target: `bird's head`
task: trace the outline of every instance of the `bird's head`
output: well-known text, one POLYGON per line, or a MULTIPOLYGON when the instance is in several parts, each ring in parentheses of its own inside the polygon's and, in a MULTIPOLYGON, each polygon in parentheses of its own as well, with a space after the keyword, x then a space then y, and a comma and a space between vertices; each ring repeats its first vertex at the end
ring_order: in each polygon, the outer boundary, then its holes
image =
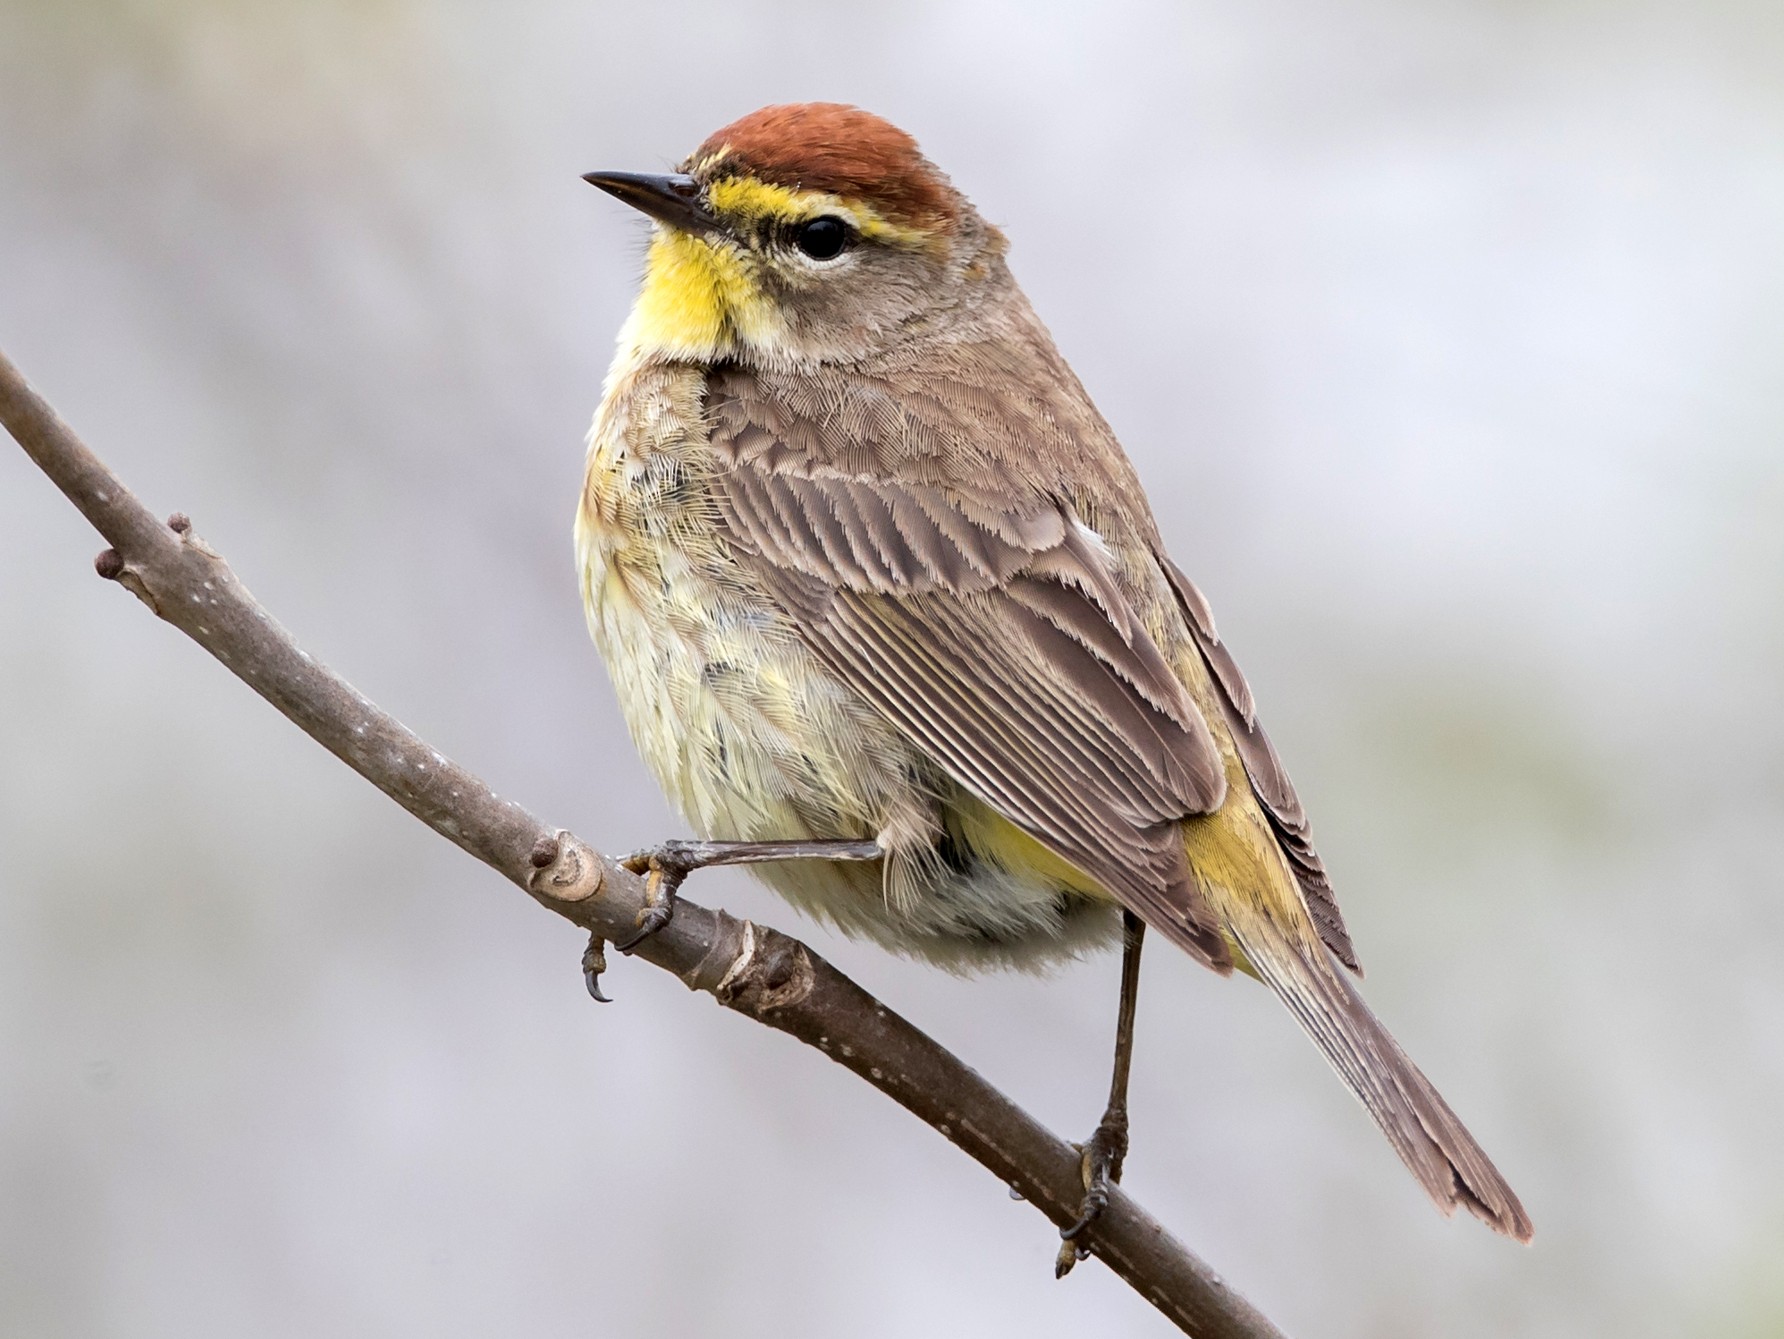
POLYGON ((912 137, 871 113, 836 103, 767 106, 715 132, 672 175, 594 172, 584 178, 655 219, 644 285, 623 339, 643 354, 699 362, 733 359, 763 366, 851 360, 974 323, 974 315, 1010 283, 1002 261, 1004 241, 921 153, 912 137))

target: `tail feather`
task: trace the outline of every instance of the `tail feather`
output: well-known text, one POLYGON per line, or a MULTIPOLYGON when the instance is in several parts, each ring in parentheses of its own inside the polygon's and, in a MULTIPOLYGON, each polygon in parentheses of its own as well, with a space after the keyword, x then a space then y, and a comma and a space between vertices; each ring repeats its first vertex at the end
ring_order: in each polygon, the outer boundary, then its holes
POLYGON ((1327 961, 1316 961, 1285 936, 1266 930, 1238 936, 1241 947, 1260 977, 1274 990, 1374 1119, 1425 1190, 1447 1216, 1460 1203, 1497 1231, 1522 1242, 1530 1241, 1534 1227, 1513 1191, 1440 1095, 1364 1003, 1352 984, 1327 961))

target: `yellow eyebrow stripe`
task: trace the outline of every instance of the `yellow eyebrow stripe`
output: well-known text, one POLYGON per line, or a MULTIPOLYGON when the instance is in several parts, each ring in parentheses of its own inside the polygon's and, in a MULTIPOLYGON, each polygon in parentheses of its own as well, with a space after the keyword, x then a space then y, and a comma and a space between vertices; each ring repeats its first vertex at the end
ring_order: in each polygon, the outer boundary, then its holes
POLYGON ((892 222, 863 202, 849 201, 825 192, 799 190, 741 175, 722 177, 707 187, 708 202, 712 211, 728 221, 747 223, 765 219, 794 222, 834 213, 851 222, 864 237, 896 245, 922 249, 934 243, 934 232, 892 222))

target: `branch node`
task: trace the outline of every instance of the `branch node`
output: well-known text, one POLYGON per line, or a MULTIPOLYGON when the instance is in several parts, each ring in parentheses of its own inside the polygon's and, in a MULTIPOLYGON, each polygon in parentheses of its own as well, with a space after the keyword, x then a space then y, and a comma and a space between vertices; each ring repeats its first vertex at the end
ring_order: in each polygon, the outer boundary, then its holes
POLYGON ((122 554, 115 548, 107 547, 94 558, 94 569, 101 578, 119 583, 141 600, 157 617, 161 616, 161 609, 137 570, 128 564, 122 554))
POLYGON ((772 1011, 797 1006, 808 998, 815 987, 815 970, 809 953, 801 943, 771 929, 760 929, 747 920, 743 924, 743 947, 713 991, 721 1003, 759 1018, 772 1011))
POLYGON ((601 860, 595 853, 567 831, 559 830, 555 836, 543 837, 536 842, 528 858, 534 872, 525 880, 529 891, 542 900, 557 903, 584 903, 602 890, 605 876, 601 860))
POLYGON ((167 526, 177 534, 185 535, 191 528, 191 520, 185 513, 175 512, 170 515, 167 520, 167 526))

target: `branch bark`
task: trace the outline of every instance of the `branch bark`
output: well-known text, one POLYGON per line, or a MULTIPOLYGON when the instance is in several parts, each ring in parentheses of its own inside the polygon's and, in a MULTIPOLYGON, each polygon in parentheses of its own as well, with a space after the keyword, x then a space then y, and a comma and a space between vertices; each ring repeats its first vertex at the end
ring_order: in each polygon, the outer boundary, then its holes
MULTIPOLYGON (((552 829, 433 748, 312 657, 258 604, 222 559, 177 515, 164 522, 138 500, 0 354, 0 421, 110 545, 95 561, 100 575, 126 586, 157 616, 179 628, 318 742, 423 822, 575 925, 603 940, 628 935, 644 902, 643 881, 566 831, 552 829)), ((974 1071, 792 937, 683 899, 669 927, 641 944, 634 956, 670 972, 732 1009, 811 1045, 882 1091, 956 1145, 1061 1227, 1074 1221, 1082 1191, 1077 1150, 1042 1127, 974 1071)), ((1205 1339, 1280 1339, 1280 1331, 1117 1187, 1084 1244, 1183 1332, 1205 1339)))

